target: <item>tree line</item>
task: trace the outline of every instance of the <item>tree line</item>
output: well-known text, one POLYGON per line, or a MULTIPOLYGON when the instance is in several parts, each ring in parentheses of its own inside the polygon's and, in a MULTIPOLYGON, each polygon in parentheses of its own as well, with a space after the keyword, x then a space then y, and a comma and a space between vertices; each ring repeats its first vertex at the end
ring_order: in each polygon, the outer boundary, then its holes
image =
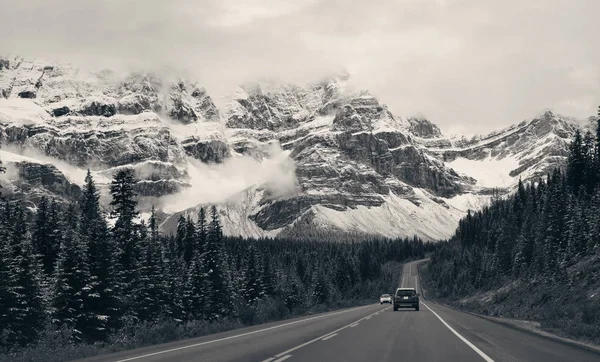
POLYGON ((174 235, 161 235, 154 207, 147 221, 140 218, 134 189, 135 175, 131 169, 120 169, 114 176, 110 186, 110 212, 103 211, 99 199, 99 191, 89 170, 78 202, 67 205, 42 197, 32 214, 17 199, 0 204, 0 349, 13 350, 35 343, 46 333, 67 329, 72 343, 92 343, 107 340, 121 329, 142 323, 168 320, 180 323, 199 320, 213 323, 224 320, 237 320, 245 324, 286 317, 304 312, 316 305, 335 306, 338 301, 356 301, 362 298, 372 299, 396 286, 397 271, 390 266, 409 259, 423 257, 433 246, 416 238, 392 240, 368 240, 358 243, 329 242, 336 240, 306 241, 291 239, 251 239, 223 236, 218 207, 201 208, 196 216, 180 216, 174 235))
POLYGON ((430 270, 431 277, 441 295, 447 297, 459 297, 469 295, 479 290, 488 290, 519 278, 526 281, 541 280, 567 284, 567 269, 600 248, 600 111, 599 107, 596 135, 589 131, 584 134, 577 129, 570 145, 566 170, 556 169, 544 179, 525 186, 520 180, 516 193, 508 198, 496 200, 482 210, 474 213, 470 212, 461 220, 454 236, 447 242, 440 244, 431 257, 430 270))

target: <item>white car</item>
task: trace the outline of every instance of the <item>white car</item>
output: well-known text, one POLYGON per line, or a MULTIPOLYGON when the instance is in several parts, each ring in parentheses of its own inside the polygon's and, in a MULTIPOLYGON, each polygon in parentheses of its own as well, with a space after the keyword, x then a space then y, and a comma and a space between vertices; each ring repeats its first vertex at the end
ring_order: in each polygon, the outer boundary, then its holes
POLYGON ((384 294, 380 296, 380 304, 387 303, 393 304, 392 303, 392 299, 391 295, 387 294, 384 294))

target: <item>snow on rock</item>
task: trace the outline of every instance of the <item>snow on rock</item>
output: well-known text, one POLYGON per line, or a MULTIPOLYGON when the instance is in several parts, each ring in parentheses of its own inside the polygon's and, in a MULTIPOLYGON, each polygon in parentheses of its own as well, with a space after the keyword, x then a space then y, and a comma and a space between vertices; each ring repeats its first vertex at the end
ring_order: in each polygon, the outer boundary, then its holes
POLYGON ((0 98, 0 123, 17 123, 25 125, 31 125, 42 124, 48 121, 51 117, 44 109, 34 102, 28 99, 23 99, 19 98, 15 99, 4 99, 0 98))
POLYGON ((403 119, 393 114, 369 92, 351 89, 347 73, 309 84, 284 84, 267 80, 240 86, 214 100, 209 90, 191 80, 170 78, 150 73, 119 74, 108 70, 88 70, 71 65, 16 58, 0 58, 0 158, 14 170, 6 176, 14 195, 33 205, 42 193, 67 200, 77 195, 76 186, 81 184, 89 167, 103 193, 102 203, 107 203, 107 187, 114 172, 124 167, 133 168, 139 181, 136 187, 144 216, 154 204, 158 209, 164 231, 171 232, 179 214, 195 214, 201 205, 218 204, 227 235, 272 236, 303 225, 394 237, 418 235, 430 240, 448 238, 468 209, 479 209, 489 202, 490 189, 498 187, 509 193, 520 179, 531 180, 564 163, 568 142, 577 125, 572 119, 549 113, 490 134, 472 138, 444 137, 434 123, 420 118, 403 119), (40 182, 40 175, 47 175, 48 182, 40 182))
POLYGON ((510 171, 516 169, 519 165, 519 161, 510 156, 502 159, 492 158, 491 157, 480 160, 471 160, 460 157, 451 162, 446 162, 445 165, 460 173, 465 174, 477 180, 476 185, 488 188, 505 188, 513 186, 518 180, 510 176, 510 171))

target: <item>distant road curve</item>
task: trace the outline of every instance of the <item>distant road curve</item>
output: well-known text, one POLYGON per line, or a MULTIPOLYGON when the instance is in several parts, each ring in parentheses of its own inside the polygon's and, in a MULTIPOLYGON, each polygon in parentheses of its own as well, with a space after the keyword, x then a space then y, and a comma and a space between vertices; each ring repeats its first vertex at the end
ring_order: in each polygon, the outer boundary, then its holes
MULTIPOLYGON (((250 361, 254 362, 307 361, 347 362, 382 361, 487 361, 600 362, 599 354, 519 330, 430 302, 422 300, 422 306, 418 312, 409 309, 393 312, 389 306, 376 304, 261 325, 193 339, 90 358, 80 361, 142 361, 146 362, 171 361, 250 361)), ((414 287, 420 292, 417 264, 427 260, 419 260, 405 264, 401 283, 401 287, 414 287)))

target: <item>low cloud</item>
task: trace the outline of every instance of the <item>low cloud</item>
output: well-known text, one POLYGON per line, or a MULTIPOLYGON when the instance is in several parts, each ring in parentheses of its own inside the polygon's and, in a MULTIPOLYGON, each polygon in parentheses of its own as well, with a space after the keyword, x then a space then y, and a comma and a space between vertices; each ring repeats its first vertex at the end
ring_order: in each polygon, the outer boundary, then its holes
MULTIPOLYGON (((79 185, 83 185, 86 177, 87 169, 77 167, 59 159, 47 156, 38 150, 30 147, 22 147, 9 144, 3 144, 0 149, 0 158, 4 164, 12 162, 18 162, 25 161, 37 163, 48 163, 54 166, 66 177, 72 182, 79 185)), ((18 176, 14 174, 9 175, 4 175, 8 178, 18 176)))
POLYGON ((283 151, 277 143, 272 143, 268 148, 264 158, 260 160, 247 156, 234 156, 219 164, 206 164, 194 159, 189 159, 188 173, 190 177, 191 188, 186 188, 178 194, 168 195, 160 198, 155 202, 167 213, 179 211, 202 204, 217 204, 229 201, 240 203, 244 198, 237 197, 246 190, 253 187, 260 187, 268 191, 274 197, 282 197, 295 193, 298 187, 294 162, 289 156, 287 151, 283 151))

